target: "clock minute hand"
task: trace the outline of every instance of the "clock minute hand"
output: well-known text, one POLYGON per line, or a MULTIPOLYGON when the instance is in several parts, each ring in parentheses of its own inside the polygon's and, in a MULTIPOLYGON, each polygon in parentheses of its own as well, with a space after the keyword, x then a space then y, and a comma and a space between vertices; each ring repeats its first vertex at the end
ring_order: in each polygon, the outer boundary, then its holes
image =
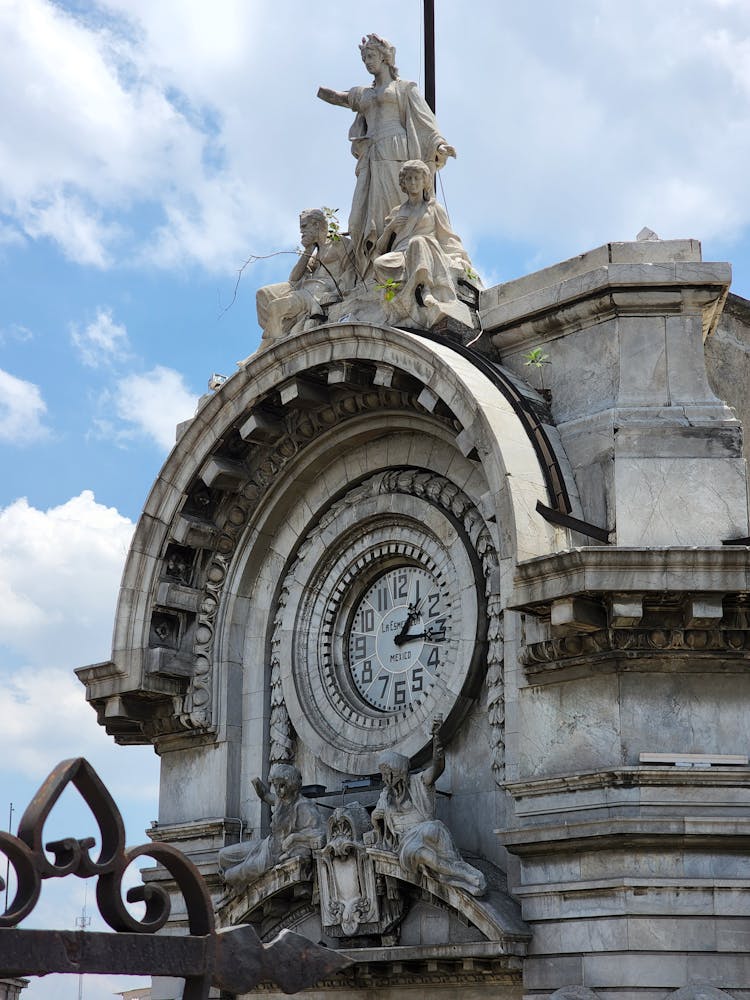
POLYGON ((400 645, 406 642, 418 639, 426 639, 429 641, 442 641, 442 639, 436 639, 435 636, 440 635, 444 636, 442 632, 437 633, 431 628, 429 628, 419 633, 409 633, 402 638, 399 644, 400 645))

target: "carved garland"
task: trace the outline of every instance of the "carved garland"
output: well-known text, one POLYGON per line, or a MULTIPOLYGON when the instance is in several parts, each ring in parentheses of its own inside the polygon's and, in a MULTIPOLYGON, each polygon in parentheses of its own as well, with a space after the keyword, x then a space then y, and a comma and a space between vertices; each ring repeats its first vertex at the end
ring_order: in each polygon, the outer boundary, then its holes
POLYGON ((750 646, 750 632, 718 628, 707 629, 663 628, 639 629, 618 629, 608 628, 585 634, 556 638, 528 645, 521 654, 521 661, 529 673, 559 668, 580 657, 590 658, 595 655, 621 652, 654 652, 662 654, 683 654, 719 653, 744 659, 750 646))
MULTIPOLYGON (((488 528, 474 504, 457 486, 444 477, 434 473, 417 470, 403 470, 377 475, 357 488, 357 492, 400 493, 425 499, 451 513, 460 520, 480 561, 485 582, 488 620, 488 651, 486 681, 488 696, 488 714, 492 736, 492 769, 499 784, 503 781, 505 768, 503 644, 502 604, 499 595, 492 593, 493 575, 498 566, 497 552, 488 528)), ((270 724, 270 762, 275 763, 293 762, 295 754, 295 733, 283 698, 279 654, 281 646, 281 621, 295 567, 311 543, 307 538, 298 549, 280 591, 271 644, 272 652, 270 668, 271 703, 270 724)), ((343 508, 351 502, 351 493, 329 509, 317 527, 318 531, 336 519, 343 508)))
MULTIPOLYGON (((210 731, 212 727, 213 672, 212 667, 215 620, 231 561, 242 534, 251 515, 289 461, 319 436, 341 423, 366 413, 381 409, 425 411, 414 393, 385 387, 377 387, 340 398, 316 410, 300 412, 292 409, 284 417, 285 434, 276 442, 261 450, 249 470, 248 481, 240 492, 223 504, 216 518, 219 535, 207 566, 203 586, 203 595, 197 617, 193 651, 195 669, 187 691, 178 704, 177 711, 178 730, 210 731)), ((158 736, 171 729, 167 719, 150 725, 148 735, 158 736)), ((433 413, 432 417, 454 429, 453 421, 433 413)))

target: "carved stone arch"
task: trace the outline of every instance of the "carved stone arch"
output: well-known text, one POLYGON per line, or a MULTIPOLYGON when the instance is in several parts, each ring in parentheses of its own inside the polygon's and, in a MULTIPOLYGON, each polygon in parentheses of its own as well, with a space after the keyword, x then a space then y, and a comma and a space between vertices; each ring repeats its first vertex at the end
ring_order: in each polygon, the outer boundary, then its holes
MULTIPOLYGON (((328 440, 341 442, 344 426, 380 433, 384 467, 413 466, 406 455, 396 462, 398 415, 410 414, 411 427, 428 427, 451 447, 456 467, 471 468, 485 492, 472 498, 491 528, 501 567, 494 593, 499 593, 515 560, 555 551, 565 545, 566 535, 534 514, 535 501, 549 502, 543 471, 518 417, 490 379, 447 345, 428 342, 404 331, 358 325, 318 329, 283 342, 255 356, 208 400, 184 431, 155 484, 138 525, 124 575, 116 621, 112 661, 79 671, 104 726, 121 742, 176 741, 192 734, 205 738, 227 722, 216 702, 216 633, 234 620, 227 606, 226 580, 237 577, 237 566, 250 552, 251 522, 272 497, 281 495, 286 469, 299 466, 299 456, 328 440)), ((500 640, 500 625, 494 624, 495 639, 500 640)))

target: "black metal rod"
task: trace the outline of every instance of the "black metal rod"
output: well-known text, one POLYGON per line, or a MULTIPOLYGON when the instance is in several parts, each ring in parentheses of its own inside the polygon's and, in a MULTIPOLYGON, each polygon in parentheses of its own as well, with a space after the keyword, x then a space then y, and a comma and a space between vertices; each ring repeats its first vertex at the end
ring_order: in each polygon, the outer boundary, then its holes
POLYGON ((538 500, 535 509, 544 519, 551 523, 566 527, 581 534, 594 538, 605 543, 609 543, 610 531, 606 529, 545 506, 538 500))
POLYGON ((6 928, 0 931, 0 963, 3 975, 46 975, 50 973, 146 975, 157 974, 161 976, 201 976, 211 972, 213 936, 161 936, 129 932, 114 933, 6 928))
POLYGON ((424 39, 425 61, 425 99, 434 114, 436 109, 435 94, 435 40, 434 17, 434 0, 424 0, 424 39))

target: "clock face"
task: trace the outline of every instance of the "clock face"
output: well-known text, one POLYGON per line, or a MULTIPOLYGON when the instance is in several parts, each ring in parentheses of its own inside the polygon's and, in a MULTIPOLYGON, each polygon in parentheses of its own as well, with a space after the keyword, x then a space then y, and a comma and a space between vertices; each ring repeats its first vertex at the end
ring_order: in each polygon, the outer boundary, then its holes
POLYGON ((382 574, 370 585, 356 605, 347 637, 347 657, 352 679, 358 692, 367 704, 383 712, 396 712, 414 708, 424 700, 447 665, 451 640, 452 604, 448 590, 432 573, 418 565, 401 565, 382 574))
MULTIPOLYGON (((425 497, 380 490, 381 477, 355 487, 304 537, 284 579, 271 647, 279 685, 273 697, 283 697, 291 726, 307 748, 334 770, 350 774, 374 774, 382 750, 395 747, 410 757, 428 752, 436 718, 443 719, 441 735, 448 739, 477 695, 484 661, 486 625, 482 600, 485 586, 470 536, 453 514, 457 493, 454 487, 447 492, 447 510, 425 497)), ((287 740, 287 729, 272 722, 272 731, 287 740)), ((473 514, 470 524, 475 533, 479 518, 473 514)))

